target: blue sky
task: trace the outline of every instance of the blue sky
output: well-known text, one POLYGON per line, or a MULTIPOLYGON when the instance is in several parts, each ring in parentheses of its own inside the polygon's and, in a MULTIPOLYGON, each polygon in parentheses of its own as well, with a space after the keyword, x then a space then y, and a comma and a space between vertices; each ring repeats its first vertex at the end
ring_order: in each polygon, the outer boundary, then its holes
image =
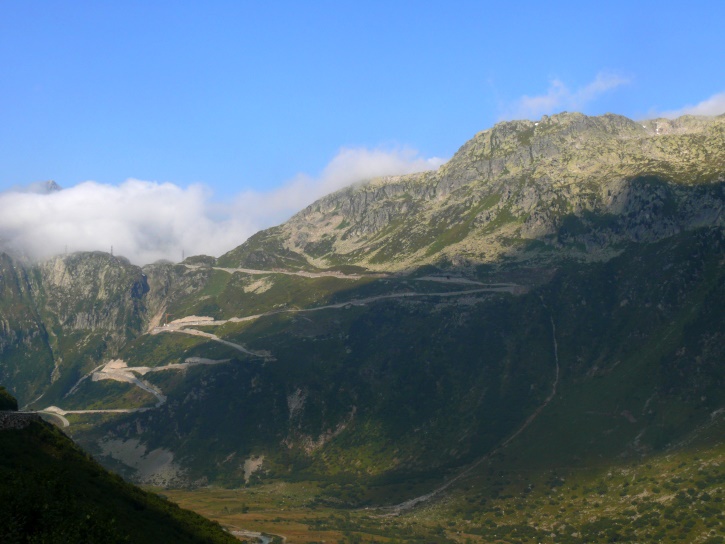
MULTIPOLYGON (((195 188, 207 203, 206 218, 233 213, 222 204, 276 195, 295 209, 295 198, 281 194, 290 186, 306 184, 308 196, 341 185, 329 179, 335 163, 351 177, 413 169, 451 156, 469 137, 503 119, 577 110, 591 115, 614 111, 637 119, 686 110, 710 99, 698 112, 725 112, 725 43, 722 38, 725 2, 562 2, 372 1, 359 2, 131 1, 119 2, 4 0, 0 4, 0 191, 49 178, 68 188, 93 180, 99 186, 123 187, 130 180, 144 180, 153 189, 168 183, 183 192, 195 188), (354 167, 340 165, 341 156, 353 157, 354 167)), ((282 218, 286 212, 272 210, 269 217, 282 218)), ((268 225, 258 219, 250 228, 268 225)))

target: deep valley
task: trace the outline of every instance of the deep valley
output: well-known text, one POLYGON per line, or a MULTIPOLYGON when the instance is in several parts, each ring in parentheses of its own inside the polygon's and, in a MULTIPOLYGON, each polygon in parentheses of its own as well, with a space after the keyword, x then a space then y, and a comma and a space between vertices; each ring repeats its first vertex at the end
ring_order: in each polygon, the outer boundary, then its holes
POLYGON ((637 122, 615 115, 596 117, 567 112, 533 121, 504 122, 475 136, 440 170, 366 181, 324 197, 279 226, 261 231, 222 257, 192 256, 179 263, 159 262, 140 267, 121 257, 99 252, 75 253, 36 263, 6 252, 0 255, 0 381, 17 399, 21 411, 36 412, 59 426, 103 466, 223 525, 247 541, 292 542, 724 542, 725 416, 725 116, 637 122))

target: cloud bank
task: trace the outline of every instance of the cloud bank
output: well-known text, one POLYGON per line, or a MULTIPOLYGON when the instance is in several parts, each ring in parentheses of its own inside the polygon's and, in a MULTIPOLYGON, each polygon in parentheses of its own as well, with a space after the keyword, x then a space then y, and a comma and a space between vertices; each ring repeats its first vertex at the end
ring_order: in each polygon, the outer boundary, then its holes
POLYGON ((183 250, 186 255, 201 254, 219 255, 235 247, 259 230, 279 223, 318 198, 345 186, 377 176, 401 174, 434 169, 445 161, 437 158, 424 159, 415 151, 407 148, 390 151, 375 149, 343 148, 318 176, 299 175, 278 188, 267 192, 245 191, 225 203, 215 201, 211 190, 201 184, 183 188, 172 183, 161 183, 129 179, 119 185, 109 185, 88 181, 64 190, 46 193, 11 191, 0 194, 0 250, 8 249, 20 252, 31 258, 40 259, 65 252, 101 250, 124 256, 136 264, 146 264, 161 259, 179 261, 183 250))
POLYGON ((721 92, 713 95, 707 99, 695 105, 689 105, 677 110, 666 111, 661 113, 652 112, 652 117, 656 117, 675 118, 684 115, 691 115, 714 116, 725 113, 725 92, 721 92))
POLYGON ((572 91, 559 79, 552 80, 546 93, 542 95, 532 96, 525 95, 517 100, 502 113, 499 120, 524 119, 539 119, 542 115, 555 113, 564 110, 571 110, 580 111, 603 94, 628 83, 629 79, 617 74, 605 72, 599 72, 593 81, 572 91))

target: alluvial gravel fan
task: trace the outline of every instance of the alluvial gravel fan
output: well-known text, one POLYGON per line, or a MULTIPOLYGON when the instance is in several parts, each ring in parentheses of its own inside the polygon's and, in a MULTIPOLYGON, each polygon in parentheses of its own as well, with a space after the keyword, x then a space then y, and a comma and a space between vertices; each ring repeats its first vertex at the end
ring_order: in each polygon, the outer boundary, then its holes
MULTIPOLYGON (((318 481, 319 491, 307 506, 386 508, 398 515, 422 508, 473 538, 550 541, 653 541, 670 534, 687 541, 722 542, 723 520, 706 508, 722 501, 725 401, 725 116, 636 122, 620 116, 564 113, 537 121, 504 122, 476 135, 437 171, 368 180, 322 198, 281 225, 258 233, 222 257, 193 256, 178 264, 161 262, 139 268, 105 253, 78 253, 31 265, 9 255, 0 256, 0 381, 32 410, 44 410, 98 460, 133 481, 164 486, 262 486, 271 481, 318 481), (666 517, 668 507, 702 513, 680 520, 666 517), (656 472, 679 480, 666 491, 656 472), (651 478, 659 491, 648 490, 639 477, 651 478), (566 490, 570 501, 554 497, 566 490)), ((421 538, 458 541, 435 522, 421 538)), ((397 525, 388 534, 414 539, 397 525)))

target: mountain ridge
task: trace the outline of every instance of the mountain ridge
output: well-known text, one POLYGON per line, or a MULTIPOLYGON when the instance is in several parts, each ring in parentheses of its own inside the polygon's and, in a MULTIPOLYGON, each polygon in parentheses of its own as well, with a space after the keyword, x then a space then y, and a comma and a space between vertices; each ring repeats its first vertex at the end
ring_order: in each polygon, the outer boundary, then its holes
MULTIPOLYGON (((422 264, 455 259, 489 263, 506 256, 530 258, 530 253, 518 246, 543 239, 546 246, 557 246, 555 237, 567 216, 580 217, 584 212, 602 216, 621 215, 642 204, 647 195, 633 182, 639 179, 652 180, 659 184, 660 199, 688 207, 676 218, 656 217, 660 224, 645 224, 636 235, 642 236, 658 227, 669 231, 715 222, 722 224, 722 188, 725 159, 725 119, 686 116, 673 121, 661 119, 639 123, 618 115, 588 116, 564 113, 537 121, 506 121, 476 135, 437 171, 381 178, 348 187, 318 200, 280 226, 263 231, 217 260, 224 266, 258 266, 262 263, 317 268, 354 265, 376 270, 401 270, 422 264)), ((618 239, 634 237, 637 225, 622 225, 618 239)), ((574 257, 584 258, 596 251, 570 249, 574 257)), ((670 203, 654 201, 655 207, 670 203)))

